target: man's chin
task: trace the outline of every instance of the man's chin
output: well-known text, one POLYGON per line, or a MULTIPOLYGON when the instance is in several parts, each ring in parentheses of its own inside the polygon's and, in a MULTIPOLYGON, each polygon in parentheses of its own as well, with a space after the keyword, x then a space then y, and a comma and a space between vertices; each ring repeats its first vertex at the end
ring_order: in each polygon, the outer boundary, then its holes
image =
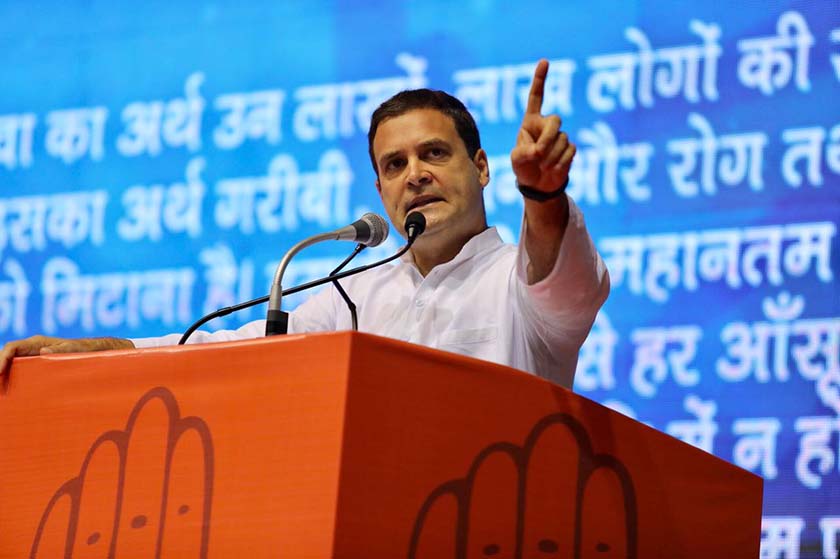
POLYGON ((432 236, 445 228, 445 219, 436 212, 432 211, 421 211, 427 221, 422 236, 432 236))

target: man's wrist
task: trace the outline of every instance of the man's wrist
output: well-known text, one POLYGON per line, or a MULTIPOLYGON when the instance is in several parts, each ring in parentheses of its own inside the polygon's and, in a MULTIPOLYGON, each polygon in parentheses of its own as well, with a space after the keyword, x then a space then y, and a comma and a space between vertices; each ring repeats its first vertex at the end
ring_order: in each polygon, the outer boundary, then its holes
POLYGON ((558 198, 564 194, 569 182, 569 178, 567 177, 565 182, 556 190, 547 192, 539 190, 529 186, 523 185, 516 179, 516 187, 525 198, 539 202, 544 202, 558 198))

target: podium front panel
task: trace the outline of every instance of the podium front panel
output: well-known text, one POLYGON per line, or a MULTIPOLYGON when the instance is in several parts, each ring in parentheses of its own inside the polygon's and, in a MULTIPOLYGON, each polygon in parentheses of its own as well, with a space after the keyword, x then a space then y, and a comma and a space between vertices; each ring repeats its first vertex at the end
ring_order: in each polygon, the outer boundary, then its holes
POLYGON ((369 335, 334 333, 185 347, 17 359, 0 400, 0 558, 110 557, 311 558, 407 557, 411 558, 534 557, 626 558, 757 557, 761 503, 760 478, 560 387, 513 369, 369 335))

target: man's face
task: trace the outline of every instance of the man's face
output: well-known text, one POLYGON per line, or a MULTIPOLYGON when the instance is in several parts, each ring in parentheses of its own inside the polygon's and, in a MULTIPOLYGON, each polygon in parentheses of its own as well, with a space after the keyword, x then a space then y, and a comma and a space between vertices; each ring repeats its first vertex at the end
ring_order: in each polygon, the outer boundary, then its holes
POLYGON ((430 243, 433 237, 445 242, 458 240, 464 242, 487 227, 482 195, 483 187, 490 181, 486 155, 483 150, 478 150, 474 158, 470 158, 451 118, 439 111, 432 109, 418 109, 385 120, 380 123, 373 141, 373 152, 379 174, 376 185, 386 211, 395 227, 404 235, 405 216, 413 211, 422 211, 428 224, 421 240, 430 243))

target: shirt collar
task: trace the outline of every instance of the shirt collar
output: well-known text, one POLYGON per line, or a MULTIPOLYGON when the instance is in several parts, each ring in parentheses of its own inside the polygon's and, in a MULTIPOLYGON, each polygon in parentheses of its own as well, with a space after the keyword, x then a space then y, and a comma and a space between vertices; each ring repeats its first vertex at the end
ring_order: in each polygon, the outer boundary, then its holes
MULTIPOLYGON (((487 250, 495 248, 504 244, 502 239, 495 227, 488 227, 487 229, 469 239, 456 256, 452 260, 439 266, 454 266, 466 261, 475 256, 487 250)), ((410 250, 399 258, 404 263, 414 266, 414 257, 410 250)))

